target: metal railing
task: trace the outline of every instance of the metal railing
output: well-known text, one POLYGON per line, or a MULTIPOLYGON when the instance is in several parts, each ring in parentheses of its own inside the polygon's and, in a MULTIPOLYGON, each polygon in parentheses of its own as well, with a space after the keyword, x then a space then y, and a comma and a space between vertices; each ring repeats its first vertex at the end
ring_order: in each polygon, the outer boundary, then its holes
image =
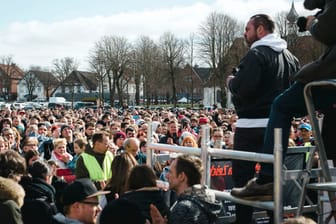
POLYGON ((243 204, 268 210, 274 210, 274 223, 281 223, 283 216, 283 205, 282 201, 283 195, 282 187, 283 183, 282 158, 281 129, 275 129, 274 138, 274 155, 268 154, 256 153, 240 151, 210 148, 208 144, 210 137, 210 128, 207 124, 202 126, 202 135, 201 148, 184 147, 165 144, 153 143, 153 131, 150 124, 148 128, 147 159, 147 165, 153 167, 154 155, 153 150, 167 151, 181 153, 187 153, 197 155, 201 157, 204 168, 202 183, 210 186, 210 165, 212 156, 221 157, 227 159, 236 159, 250 161, 269 163, 274 163, 274 202, 250 201, 233 197, 228 192, 224 192, 213 190, 213 191, 218 199, 223 199, 233 201, 233 202, 243 204))
MULTIPOLYGON (((322 182, 332 183, 332 177, 331 173, 332 171, 329 167, 327 162, 328 160, 327 156, 326 151, 322 137, 320 128, 319 123, 316 117, 315 110, 321 108, 315 108, 315 104, 313 98, 313 93, 312 89, 314 88, 328 87, 336 88, 336 79, 331 79, 327 80, 314 81, 309 83, 305 85, 304 92, 305 103, 307 108, 308 115, 309 115, 313 131, 313 134, 315 138, 315 143, 318 150, 320 163, 319 163, 322 173, 321 177, 322 182)), ((331 190, 327 188, 323 189, 322 186, 320 190, 327 191, 332 211, 331 213, 323 223, 328 223, 333 216, 335 222, 336 220, 336 197, 335 190, 331 190)), ((302 204, 304 203, 303 197, 298 208, 302 208, 302 204)), ((323 216, 322 219, 320 222, 323 222, 323 216)))

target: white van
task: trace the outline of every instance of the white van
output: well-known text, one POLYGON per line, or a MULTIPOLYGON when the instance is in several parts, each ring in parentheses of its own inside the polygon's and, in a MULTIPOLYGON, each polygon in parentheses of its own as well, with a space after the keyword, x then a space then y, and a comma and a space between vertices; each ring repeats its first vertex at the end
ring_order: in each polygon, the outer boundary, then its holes
POLYGON ((66 101, 67 100, 63 97, 50 97, 49 99, 49 103, 65 103, 66 101))
POLYGON ((63 97, 50 97, 49 99, 48 108, 70 108, 71 106, 71 102, 65 101, 67 100, 63 97))

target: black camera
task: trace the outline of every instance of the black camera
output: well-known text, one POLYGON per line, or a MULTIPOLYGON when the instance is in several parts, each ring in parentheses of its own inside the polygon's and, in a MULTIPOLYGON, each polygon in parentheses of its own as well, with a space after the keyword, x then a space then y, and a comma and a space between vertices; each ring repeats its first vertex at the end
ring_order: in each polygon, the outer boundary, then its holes
POLYGON ((306 31, 307 19, 306 17, 299 17, 297 20, 297 25, 299 28, 298 32, 299 31, 300 32, 304 32, 306 31))
MULTIPOLYGON (((300 17, 297 19, 297 23, 296 21, 298 28, 299 26, 299 30, 297 31, 302 32, 308 31, 306 29, 307 22, 307 18, 305 17, 300 17)), ((323 12, 323 8, 321 8, 314 16, 316 17, 323 12)))

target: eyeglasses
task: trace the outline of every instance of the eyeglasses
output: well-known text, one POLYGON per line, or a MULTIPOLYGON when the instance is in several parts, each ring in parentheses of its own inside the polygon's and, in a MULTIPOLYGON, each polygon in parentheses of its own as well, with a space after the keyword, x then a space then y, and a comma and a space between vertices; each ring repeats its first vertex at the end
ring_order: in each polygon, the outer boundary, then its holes
POLYGON ((212 137, 218 138, 222 138, 224 136, 220 135, 215 135, 212 137))
POLYGON ((98 202, 86 201, 80 201, 80 203, 85 204, 91 205, 94 206, 99 206, 99 202, 97 201, 98 202))

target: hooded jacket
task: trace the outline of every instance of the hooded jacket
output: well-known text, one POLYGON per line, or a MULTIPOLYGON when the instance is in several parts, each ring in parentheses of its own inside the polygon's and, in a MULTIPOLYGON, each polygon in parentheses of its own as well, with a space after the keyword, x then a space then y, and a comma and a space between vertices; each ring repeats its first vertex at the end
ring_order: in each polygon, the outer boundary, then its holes
POLYGON ((24 190, 18 183, 11 179, 2 177, 0 175, 0 217, 1 223, 12 224, 21 224, 23 223, 22 218, 21 211, 20 209, 23 203, 23 199, 25 194, 24 190))
POLYGON ((55 203, 55 196, 56 192, 54 187, 41 178, 33 178, 25 177, 21 179, 21 184, 25 190, 26 193, 23 206, 21 210, 24 223, 26 224, 45 223, 50 223, 54 214, 56 214, 57 210, 55 203))
POLYGON ((175 203, 171 208, 169 219, 169 223, 174 224, 206 224, 215 223, 219 215, 223 214, 223 208, 222 203, 215 199, 215 195, 208 190, 207 187, 200 185, 194 185, 181 194, 175 203))
POLYGON ((25 200, 39 199, 43 198, 47 202, 51 203, 55 203, 55 197, 56 191, 54 187, 50 184, 47 183, 47 182, 40 178, 35 178, 23 177, 20 183, 23 187, 24 188, 26 193, 25 200))
POLYGON ((61 213, 57 213, 57 214, 53 216, 53 219, 52 224, 84 224, 78 220, 72 219, 65 216, 61 213))
MULTIPOLYGON (((299 70, 299 63, 296 57, 291 54, 287 49, 287 43, 275 34, 269 34, 253 43, 250 49, 244 58, 241 60, 236 73, 229 83, 229 88, 232 94, 232 100, 240 120, 242 118, 253 119, 268 118, 272 102, 275 97, 289 87, 289 77, 299 70)), ((259 127, 265 127, 267 123, 266 121, 264 125, 259 127)))
POLYGON ((15 201, 11 200, 6 200, 8 201, 0 202, 0 217, 1 223, 12 224, 23 224, 21 212, 19 207, 15 201))

